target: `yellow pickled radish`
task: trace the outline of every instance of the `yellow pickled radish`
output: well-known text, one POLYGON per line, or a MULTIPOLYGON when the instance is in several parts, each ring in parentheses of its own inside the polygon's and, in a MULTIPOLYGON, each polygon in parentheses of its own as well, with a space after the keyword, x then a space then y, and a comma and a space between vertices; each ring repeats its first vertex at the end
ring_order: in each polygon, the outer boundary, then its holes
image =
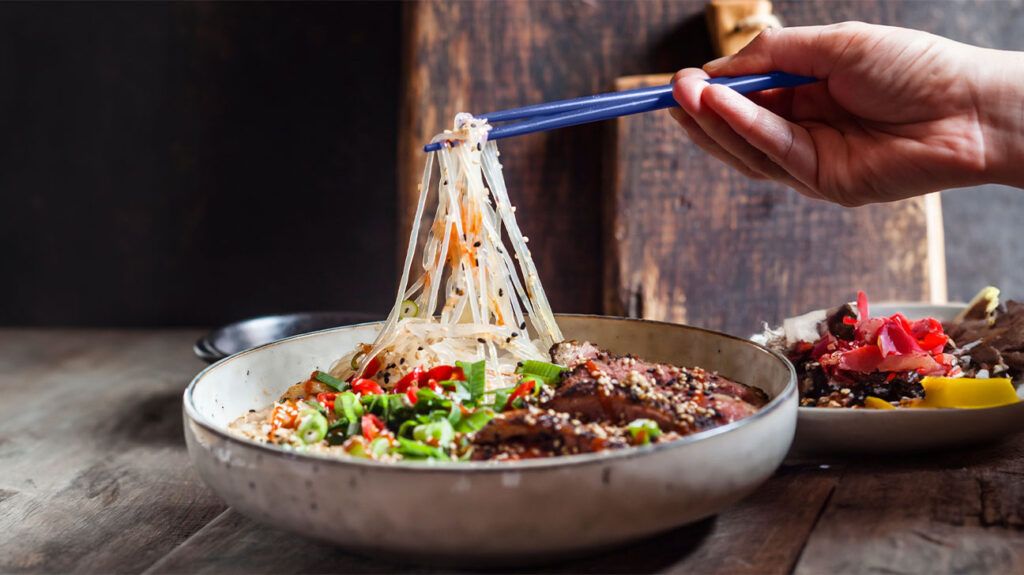
POLYGON ((925 392, 925 398, 915 403, 912 407, 939 408, 987 408, 1011 404, 1020 401, 1010 379, 1006 378, 994 378, 982 379, 937 377, 927 376, 920 381, 925 392))
POLYGON ((872 396, 867 396, 864 402, 864 406, 871 409, 890 410, 897 409, 892 404, 880 398, 872 396))

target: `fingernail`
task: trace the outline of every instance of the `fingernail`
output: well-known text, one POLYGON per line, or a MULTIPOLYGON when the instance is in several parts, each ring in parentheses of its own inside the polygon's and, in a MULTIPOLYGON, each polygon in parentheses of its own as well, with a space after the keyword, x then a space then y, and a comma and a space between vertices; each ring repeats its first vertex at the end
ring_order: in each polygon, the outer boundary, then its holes
POLYGON ((716 69, 720 69, 721 68, 732 59, 732 56, 724 56, 708 62, 703 66, 703 70, 710 72, 716 69))

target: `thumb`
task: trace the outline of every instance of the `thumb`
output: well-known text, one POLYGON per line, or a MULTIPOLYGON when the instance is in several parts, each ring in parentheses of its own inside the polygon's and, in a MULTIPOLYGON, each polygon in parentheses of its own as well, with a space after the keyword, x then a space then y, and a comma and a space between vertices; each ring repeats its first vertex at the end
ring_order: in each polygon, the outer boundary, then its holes
POLYGON ((736 54, 708 62, 703 68, 710 76, 732 76, 780 71, 819 78, 827 78, 838 60, 856 38, 870 33, 871 26, 860 22, 848 22, 834 25, 798 27, 777 29, 765 29, 749 44, 736 54))

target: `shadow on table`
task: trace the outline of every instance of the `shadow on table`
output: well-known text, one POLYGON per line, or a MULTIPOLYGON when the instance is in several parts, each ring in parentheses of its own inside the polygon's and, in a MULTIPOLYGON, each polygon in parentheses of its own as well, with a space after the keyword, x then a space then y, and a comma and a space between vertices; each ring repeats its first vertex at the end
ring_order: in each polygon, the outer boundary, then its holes
POLYGON ((182 390, 173 390, 150 395, 134 396, 117 407, 117 417, 103 419, 99 433, 115 443, 126 442, 158 447, 169 446, 184 446, 184 438, 182 416, 182 390))

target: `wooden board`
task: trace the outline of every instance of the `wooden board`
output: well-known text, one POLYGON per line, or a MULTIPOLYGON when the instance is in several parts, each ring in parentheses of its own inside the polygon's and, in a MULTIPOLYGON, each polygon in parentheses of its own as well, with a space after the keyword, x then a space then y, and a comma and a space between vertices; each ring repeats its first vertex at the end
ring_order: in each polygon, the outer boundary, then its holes
MULTIPOLYGON (((486 111, 610 90, 619 76, 673 72, 682 67, 698 65, 714 57, 704 15, 706 0, 623 2, 578 1, 446 2, 438 0, 406 4, 403 102, 399 144, 399 249, 403 251, 424 156, 420 148, 432 135, 449 126, 456 111, 486 111)), ((597 312, 628 308, 629 294, 602 294, 609 254, 602 242, 606 220, 601 205, 607 185, 601 152, 615 132, 609 124, 600 124, 507 140, 501 143, 507 181, 541 274, 555 311, 597 312)), ((1016 48, 1024 21, 1024 2, 973 0, 932 2, 892 0, 775 0, 774 11, 788 27, 854 20, 914 27, 986 46, 1016 48)), ((747 181, 709 162, 704 172, 690 174, 690 178, 751 193, 736 217, 749 218, 770 210, 772 214, 799 209, 794 197, 747 181)), ((709 323, 748 332, 761 320, 773 321, 787 313, 847 296, 854 285, 845 285, 843 295, 800 301, 807 294, 822 294, 824 287, 774 291, 784 299, 764 316, 747 310, 739 314, 730 311, 736 300, 707 303, 731 318, 710 318, 709 323)), ((879 297, 942 298, 940 285, 929 294, 920 266, 914 276, 887 290, 871 290, 879 297)), ((760 265, 762 273, 789 276, 788 286, 794 286, 796 269, 760 265)), ((829 222, 849 217, 861 222, 869 218, 856 212, 828 215, 829 222)), ((876 288, 882 276, 898 274, 894 268, 876 274, 866 287, 876 288)), ((976 271, 960 250, 957 266, 976 271)), ((683 153, 675 160, 695 166, 696 159, 683 153)), ((972 285, 959 291, 969 294, 983 285, 972 285)), ((650 302, 649 313, 659 310, 657 301, 650 302)), ((808 281, 836 282, 819 276, 808 281)), ((954 197, 968 204, 968 194, 954 197)), ((745 277, 726 275, 728 279, 745 281, 745 277)), ((932 252, 942 246, 933 239, 932 252)), ((701 302, 687 299, 691 307, 701 302)), ((644 289, 654 289, 648 280, 644 289)))
MULTIPOLYGON (((929 222, 941 224, 938 195, 853 210, 806 198, 779 184, 749 180, 692 144, 667 112, 624 117, 615 120, 616 136, 608 153, 609 189, 607 199, 605 313, 688 323, 745 335, 757 330, 763 320, 775 324, 785 317, 854 298, 857 289, 865 289, 874 300, 929 300, 935 292, 944 297, 945 277, 940 266, 936 274, 933 265, 944 258, 929 249, 929 222)), ((617 90, 667 84, 668 75, 628 77, 617 82, 617 90)))

